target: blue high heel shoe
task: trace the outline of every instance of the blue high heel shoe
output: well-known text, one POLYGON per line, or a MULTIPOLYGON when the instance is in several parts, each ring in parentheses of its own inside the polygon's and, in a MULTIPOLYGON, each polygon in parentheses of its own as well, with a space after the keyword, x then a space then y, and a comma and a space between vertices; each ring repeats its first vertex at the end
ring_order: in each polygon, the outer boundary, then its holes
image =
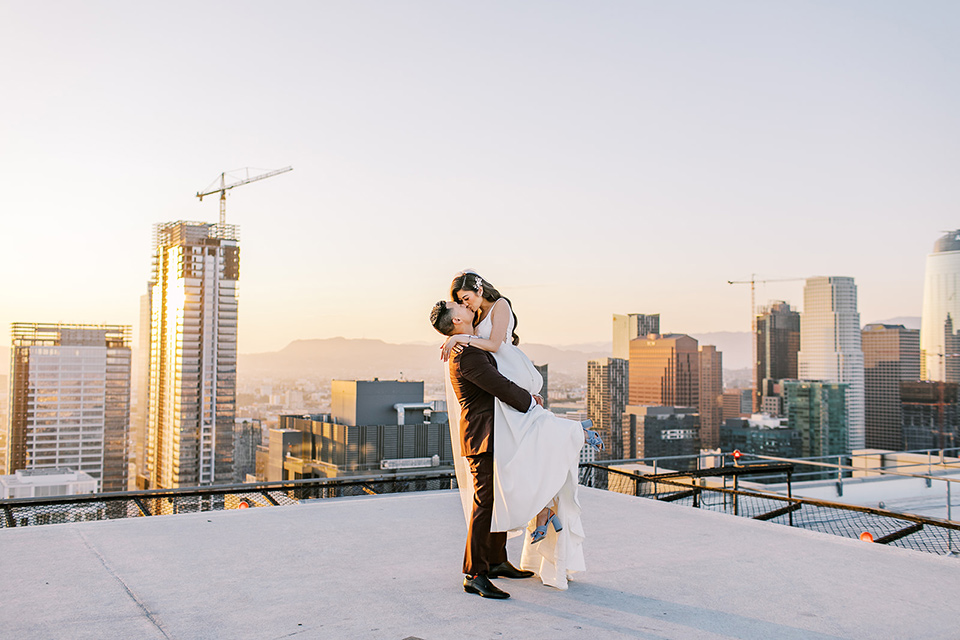
POLYGON ((563 527, 555 513, 551 512, 544 525, 536 527, 531 536, 531 545, 540 542, 545 537, 547 530, 551 523, 552 523, 556 532, 562 531, 563 527))
POLYGON ((599 451, 604 448, 604 444, 600 435, 598 432, 590 430, 593 425, 592 419, 588 419, 581 422, 581 426, 586 433, 586 444, 593 446, 599 451))

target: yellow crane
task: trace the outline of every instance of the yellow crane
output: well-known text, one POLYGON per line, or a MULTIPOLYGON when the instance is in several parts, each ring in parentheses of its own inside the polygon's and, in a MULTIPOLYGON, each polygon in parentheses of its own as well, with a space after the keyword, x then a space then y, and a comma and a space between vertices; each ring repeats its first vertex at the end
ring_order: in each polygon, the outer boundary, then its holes
POLYGON ((227 190, 253 182, 261 180, 291 171, 293 168, 290 166, 258 175, 250 176, 250 167, 232 172, 224 172, 203 192, 197 192, 196 196, 201 201, 204 196, 220 193, 220 214, 219 221, 220 225, 224 225, 226 217, 226 194, 227 190), (228 173, 236 173, 240 171, 245 172, 245 176, 237 181, 227 184, 228 173), (219 186, 214 186, 219 182, 219 186))
POLYGON ((759 283, 763 284, 773 282, 783 282, 804 280, 804 278, 791 278, 756 280, 756 274, 751 274, 750 280, 742 281, 726 281, 731 285, 750 284, 751 298, 750 302, 751 324, 752 370, 752 384, 753 410, 756 412, 759 408, 757 388, 757 369, 758 365, 757 350, 757 339, 756 335, 757 331, 756 316, 755 293, 755 285, 759 283))

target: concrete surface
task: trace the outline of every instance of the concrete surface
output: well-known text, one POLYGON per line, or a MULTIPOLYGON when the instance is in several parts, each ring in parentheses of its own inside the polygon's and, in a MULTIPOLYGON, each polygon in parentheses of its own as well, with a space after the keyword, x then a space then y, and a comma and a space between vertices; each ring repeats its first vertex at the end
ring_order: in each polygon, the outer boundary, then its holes
MULTIPOLYGON (((577 574, 566 593, 542 586, 537 579, 496 582, 514 596, 506 601, 487 600, 462 592, 460 568, 465 531, 458 495, 449 491, 317 501, 302 505, 0 530, 0 638, 300 638, 444 639, 449 638, 804 638, 958 638, 960 588, 960 560, 877 545, 582 487, 588 572, 577 574)), ((519 559, 519 539, 510 541, 511 559, 519 559)))

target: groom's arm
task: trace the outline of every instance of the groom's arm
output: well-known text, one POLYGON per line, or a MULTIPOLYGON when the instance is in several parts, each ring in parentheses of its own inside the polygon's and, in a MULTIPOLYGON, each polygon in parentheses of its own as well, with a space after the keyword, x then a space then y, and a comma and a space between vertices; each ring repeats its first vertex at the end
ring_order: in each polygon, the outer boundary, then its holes
POLYGON ((520 412, 527 412, 535 403, 534 397, 527 391, 504 376, 498 371, 489 354, 476 348, 470 347, 464 349, 458 357, 458 362, 461 376, 520 412))

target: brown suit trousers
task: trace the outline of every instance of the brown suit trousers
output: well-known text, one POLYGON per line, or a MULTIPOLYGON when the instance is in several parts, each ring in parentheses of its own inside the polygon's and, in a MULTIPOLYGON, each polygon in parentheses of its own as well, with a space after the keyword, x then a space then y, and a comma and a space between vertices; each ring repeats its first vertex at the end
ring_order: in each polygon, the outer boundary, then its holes
POLYGON ((474 482, 474 497, 471 516, 468 526, 467 539, 463 564, 463 572, 469 575, 486 574, 491 566, 507 561, 506 545, 507 533, 491 533, 491 526, 494 498, 493 453, 484 453, 467 457, 474 482))
POLYGON ((462 569, 466 575, 486 574, 490 567, 506 561, 506 533, 490 533, 494 500, 494 465, 493 461, 494 437, 494 397, 498 398, 520 411, 527 411, 533 402, 530 393, 510 381, 497 371, 495 358, 489 353, 467 345, 450 359, 451 381, 461 406, 461 450, 469 463, 474 485, 474 496, 462 569))

